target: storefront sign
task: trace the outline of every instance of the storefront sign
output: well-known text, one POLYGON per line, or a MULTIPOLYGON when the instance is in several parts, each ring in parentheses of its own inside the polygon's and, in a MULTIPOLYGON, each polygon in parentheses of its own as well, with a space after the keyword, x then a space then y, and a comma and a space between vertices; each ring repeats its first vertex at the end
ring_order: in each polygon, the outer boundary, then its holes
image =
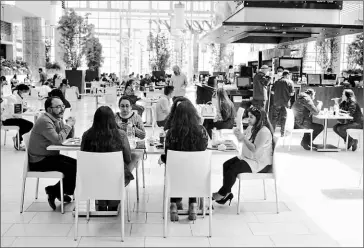
POLYGON ((342 2, 344 1, 244 1, 244 7, 251 7, 272 8, 294 8, 301 9, 299 8, 308 9, 342 9, 342 2))

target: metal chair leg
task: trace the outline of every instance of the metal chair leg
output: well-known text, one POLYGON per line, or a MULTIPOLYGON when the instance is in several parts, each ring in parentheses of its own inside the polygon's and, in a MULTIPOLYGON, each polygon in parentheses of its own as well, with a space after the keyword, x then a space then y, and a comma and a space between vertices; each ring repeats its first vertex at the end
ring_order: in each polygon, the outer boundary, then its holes
POLYGON ((20 208, 20 213, 24 212, 23 211, 24 201, 25 188, 26 184, 26 178, 27 177, 23 178, 22 187, 21 195, 20 208))
POLYGON ((35 199, 38 199, 39 183, 39 178, 36 178, 36 186, 35 195, 35 199))
POLYGON ((143 184, 143 188, 145 188, 145 169, 144 164, 144 160, 142 157, 142 170, 143 184))
POLYGON ((7 130, 4 130, 4 147, 6 144, 7 130))
POLYGON ((241 181, 239 178, 238 193, 238 197, 237 212, 238 216, 240 213, 240 201, 241 187, 241 181))
POLYGON ((139 166, 139 162, 138 160, 138 164, 136 168, 136 178, 135 176, 136 182, 136 188, 137 202, 139 202, 139 178, 138 176, 139 172, 138 168, 139 166))
POLYGON ((88 223, 90 219, 90 199, 87 200, 86 213, 86 219, 88 223))
POLYGON ((75 229, 74 236, 74 240, 77 241, 78 231, 78 219, 79 209, 78 200, 76 200, 75 207, 75 229))
POLYGON ((275 187, 276 202, 276 206, 277 214, 279 214, 279 208, 278 199, 278 195, 277 186, 276 179, 274 179, 275 187))
POLYGON ((267 199, 266 194, 265 180, 263 178, 263 184, 264 196, 264 200, 266 200, 267 199))
POLYGON ((60 192, 61 196, 60 194, 61 198, 61 213, 64 214, 64 201, 63 197, 64 199, 63 188, 63 180, 61 177, 60 182, 60 192))
POLYGON ((310 136, 310 150, 312 153, 312 147, 313 141, 312 140, 313 136, 312 138, 313 134, 311 131, 310 136))

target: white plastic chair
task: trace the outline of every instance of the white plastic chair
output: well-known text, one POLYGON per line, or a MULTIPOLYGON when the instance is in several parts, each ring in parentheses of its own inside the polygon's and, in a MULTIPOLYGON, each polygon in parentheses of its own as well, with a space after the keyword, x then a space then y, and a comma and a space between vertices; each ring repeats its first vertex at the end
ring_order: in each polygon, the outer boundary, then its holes
POLYGON ((8 130, 9 131, 16 131, 17 133, 17 139, 19 146, 20 144, 19 129, 21 129, 17 126, 5 126, 1 125, 1 130, 5 131, 4 132, 4 147, 6 144, 6 139, 8 130))
POLYGON ((27 133, 22 136, 23 138, 26 149, 24 162, 23 173, 22 188, 20 208, 20 213, 24 212, 23 211, 24 199, 26 180, 28 178, 37 178, 36 185, 35 199, 39 198, 38 197, 39 178, 51 178, 60 179, 60 185, 61 207, 61 213, 64 214, 64 210, 63 191, 63 180, 64 176, 63 173, 56 171, 41 172, 35 171, 29 171, 28 150, 30 136, 30 132, 28 133, 27 133))
POLYGON ((284 137, 286 137, 287 132, 290 135, 289 152, 290 150, 292 139, 293 133, 299 133, 301 134, 310 133, 310 148, 312 152, 312 141, 313 129, 294 129, 294 114, 292 109, 290 109, 286 108, 287 116, 287 117, 285 125, 284 137))
MULTIPOLYGON (((164 237, 167 238, 167 206, 170 197, 209 197, 209 235, 211 238, 212 232, 212 201, 211 197, 212 193, 211 186, 211 151, 188 152, 184 152, 168 150, 165 173, 164 196, 164 237)), ((205 209, 202 210, 205 216, 205 209)))
POLYGON ((268 173, 242 173, 238 174, 237 178, 239 179, 238 194, 238 200, 237 213, 239 216, 240 212, 240 205, 241 185, 241 181, 244 180, 263 180, 264 196, 264 200, 266 200, 265 179, 273 179, 274 181, 275 186, 276 206, 277 214, 279 213, 278 200, 278 196, 276 178, 276 170, 275 172, 276 160, 275 153, 276 149, 280 144, 281 146, 279 139, 276 137, 274 137, 275 141, 275 145, 273 153, 273 157, 272 172, 268 173))
MULTIPOLYGON (((90 203, 90 199, 120 200, 121 232, 121 240, 123 243, 125 234, 124 210, 125 186, 123 152, 99 153, 92 153, 79 151, 77 154, 77 177, 76 184, 75 223, 75 227, 74 240, 77 241, 78 229, 78 223, 79 201, 87 201, 87 220, 89 220, 90 203)), ((127 192, 127 208, 129 209, 128 204, 128 189, 127 192)), ((127 211, 128 215, 129 220, 129 211, 127 211)))
POLYGON ((104 96, 105 105, 109 106, 110 107, 114 110, 114 108, 117 104, 117 88, 115 87, 106 87, 106 94, 104 96))

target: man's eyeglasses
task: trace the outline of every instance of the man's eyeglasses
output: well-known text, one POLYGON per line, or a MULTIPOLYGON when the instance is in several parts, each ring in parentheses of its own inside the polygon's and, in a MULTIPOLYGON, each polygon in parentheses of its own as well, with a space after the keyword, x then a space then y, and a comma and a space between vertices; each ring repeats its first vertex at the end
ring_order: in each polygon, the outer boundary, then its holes
POLYGON ((51 108, 64 109, 65 107, 65 105, 57 105, 59 106, 51 107, 51 108))

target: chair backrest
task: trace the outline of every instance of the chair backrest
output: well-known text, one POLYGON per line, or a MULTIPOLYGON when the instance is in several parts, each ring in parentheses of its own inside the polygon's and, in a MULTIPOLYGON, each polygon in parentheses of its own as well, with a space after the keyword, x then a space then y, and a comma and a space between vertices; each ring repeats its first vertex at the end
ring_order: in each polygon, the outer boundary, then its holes
POLYGON ((292 109, 290 109, 286 108, 287 117, 286 120, 285 127, 285 131, 289 131, 289 132, 293 130, 294 128, 294 114, 292 109))
POLYGON ((165 177, 166 194, 171 197, 210 197, 212 193, 211 188, 211 151, 184 152, 168 150, 168 154, 166 164, 166 179, 165 177))
POLYGON ((115 200, 120 200, 124 193, 124 169, 123 152, 97 153, 79 151, 77 154, 77 169, 76 192, 78 200, 96 199, 115 200))
POLYGON ((65 96, 66 100, 71 101, 71 102, 76 101, 78 100, 76 92, 74 88, 67 88, 65 94, 65 96))
POLYGON ((27 133, 23 135, 22 134, 24 144, 25 146, 26 151, 25 152, 24 158, 23 173, 25 177, 26 174, 29 170, 29 162, 28 151, 29 143, 31 132, 31 131, 27 133))

